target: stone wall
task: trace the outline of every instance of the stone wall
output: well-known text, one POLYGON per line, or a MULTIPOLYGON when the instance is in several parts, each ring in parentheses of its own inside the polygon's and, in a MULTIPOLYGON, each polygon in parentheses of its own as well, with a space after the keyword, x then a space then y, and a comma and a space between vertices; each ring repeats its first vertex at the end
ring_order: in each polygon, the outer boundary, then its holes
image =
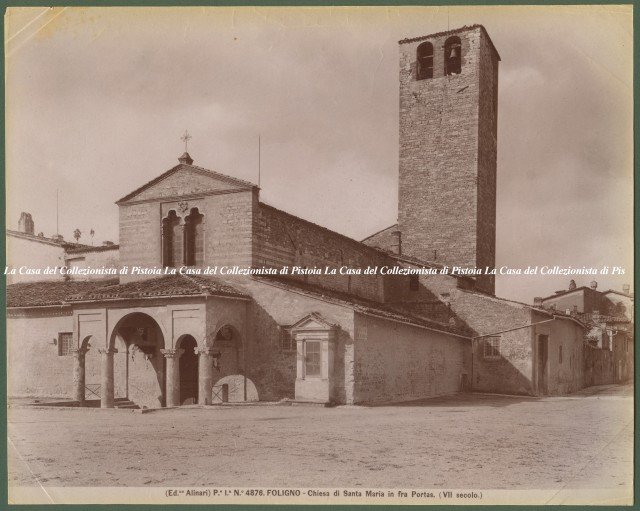
POLYGON ((599 348, 586 344, 584 348, 584 385, 586 386, 610 384, 614 382, 614 372, 613 353, 608 350, 599 348))
POLYGON ((397 322, 356 313, 355 320, 354 388, 354 402, 371 404, 375 403, 412 400, 452 394, 462 390, 463 374, 469 374, 465 361, 470 341, 445 334, 397 322))
POLYGON ((250 342, 246 353, 247 361, 247 375, 256 386, 260 400, 272 401, 284 398, 294 399, 296 372, 296 349, 282 349, 281 344, 282 335, 286 335, 284 330, 312 312, 318 313, 328 321, 339 326, 339 333, 335 348, 334 370, 335 382, 335 394, 339 403, 349 403, 353 392, 345 381, 352 382, 350 359, 353 341, 353 312, 350 308, 301 293, 289 290, 277 284, 271 284, 256 280, 245 280, 243 284, 235 283, 236 287, 241 287, 252 294, 253 300, 249 306, 248 325, 250 342))
MULTIPOLYGON (((104 268, 120 269, 119 256, 119 246, 109 247, 110 248, 97 247, 92 250, 75 251, 66 255, 66 265, 69 269, 80 268, 104 268)), ((94 280, 113 279, 114 275, 77 275, 73 273, 69 275, 69 279, 74 281, 87 280, 94 280)))
MULTIPOLYGON (((252 263, 253 229, 253 213, 257 203, 257 190, 243 190, 205 196, 187 201, 187 208, 196 207, 203 214, 204 238, 204 266, 248 266, 252 263)), ((120 204, 120 265, 158 267, 162 267, 162 234, 161 223, 164 214, 173 208, 179 215, 186 215, 190 211, 180 212, 179 200, 167 201, 157 201, 129 204, 120 204)), ((124 282, 148 277, 128 274, 120 279, 124 282)))
POLYGON ((58 356, 58 347, 54 342, 60 332, 73 332, 72 310, 65 308, 43 308, 35 310, 28 316, 24 313, 10 314, 7 320, 7 346, 8 396, 13 397, 39 396, 44 397, 73 397, 73 386, 72 382, 74 358, 72 355, 58 356))
MULTIPOLYGON (((22 266, 42 270, 48 266, 60 268, 65 265, 64 256, 64 248, 60 245, 52 242, 40 241, 36 239, 8 234, 6 237, 6 262, 7 266, 18 269, 22 266)), ((35 275, 6 275, 6 285, 22 282, 49 281, 54 280, 63 280, 63 277, 58 273, 51 275, 46 275, 42 273, 35 275)))
POLYGON ((451 308, 457 319, 472 329, 476 337, 495 333, 499 338, 500 352, 499 357, 485 357, 485 338, 475 340, 473 348, 473 362, 471 387, 475 391, 514 394, 533 394, 532 379, 532 370, 533 356, 531 334, 531 328, 521 328, 531 324, 531 311, 526 306, 492 298, 475 293, 456 289, 451 291, 450 298, 451 308))
MULTIPOLYGON (((119 241, 120 267, 127 266, 130 270, 133 266, 150 267, 159 267, 162 265, 160 204, 151 202, 134 204, 124 204, 119 206, 119 241)), ((138 277, 129 274, 121 277, 121 283, 145 277, 138 277)))
MULTIPOLYGON (((546 395, 562 395, 575 392, 585 386, 583 372, 583 351, 585 347, 584 338, 585 330, 573 321, 566 319, 559 319, 537 325, 533 331, 534 352, 537 348, 537 340, 539 335, 548 335, 547 386, 546 395)), ((532 319, 536 323, 550 319, 545 314, 534 313, 532 319)), ((538 387, 538 394, 542 393, 538 387)))

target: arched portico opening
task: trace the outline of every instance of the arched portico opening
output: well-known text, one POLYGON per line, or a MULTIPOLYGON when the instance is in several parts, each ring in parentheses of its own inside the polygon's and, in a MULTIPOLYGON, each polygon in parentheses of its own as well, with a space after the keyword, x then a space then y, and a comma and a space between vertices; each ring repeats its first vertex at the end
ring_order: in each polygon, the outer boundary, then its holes
POLYGON ((254 401, 258 401, 258 395, 255 385, 246 376, 245 370, 244 343, 239 330, 231 324, 224 324, 207 338, 207 348, 212 354, 211 387, 207 391, 212 403, 254 401))
MULTIPOLYGON (((140 406, 149 407, 156 407, 163 406, 165 402, 164 390, 165 386, 165 364, 161 351, 164 347, 164 338, 161 328, 154 318, 147 314, 140 312, 132 312, 119 320, 110 335, 108 349, 104 351, 103 355, 107 360, 103 365, 103 372, 108 370, 108 357, 112 358, 113 375, 112 384, 114 397, 129 400, 140 406)), ((106 376, 103 380, 103 387, 109 383, 106 376)))
POLYGON ((198 397, 198 356, 196 353, 197 343, 194 337, 190 335, 183 335, 178 340, 176 344, 177 349, 184 350, 179 359, 179 405, 196 404, 198 397))

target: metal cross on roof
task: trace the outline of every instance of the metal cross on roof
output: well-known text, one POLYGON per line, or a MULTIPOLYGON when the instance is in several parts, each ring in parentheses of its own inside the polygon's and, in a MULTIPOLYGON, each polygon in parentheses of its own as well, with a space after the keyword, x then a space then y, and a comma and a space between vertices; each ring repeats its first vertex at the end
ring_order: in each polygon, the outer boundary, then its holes
POLYGON ((183 135, 182 134, 181 140, 184 141, 185 145, 185 152, 188 152, 188 142, 192 137, 188 132, 186 129, 183 135))

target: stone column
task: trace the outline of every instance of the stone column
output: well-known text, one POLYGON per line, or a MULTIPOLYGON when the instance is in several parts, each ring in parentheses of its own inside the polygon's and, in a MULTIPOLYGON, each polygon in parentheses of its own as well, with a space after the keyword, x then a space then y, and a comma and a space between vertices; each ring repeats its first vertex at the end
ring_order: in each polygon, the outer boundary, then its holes
POLYGON ((113 348, 109 348, 107 349, 98 349, 102 356, 101 385, 101 408, 114 408, 114 361, 113 357, 114 353, 117 353, 117 349, 113 348))
POLYGON ((84 406, 85 402, 85 387, 86 383, 85 376, 85 356, 88 349, 86 348, 80 348, 73 350, 74 362, 73 378, 74 388, 74 399, 79 402, 80 406, 84 406))
POLYGON ((199 380, 198 393, 198 404, 205 405, 210 405, 212 401, 213 369, 214 354, 219 353, 215 349, 208 347, 202 348, 195 348, 195 353, 199 355, 199 361, 198 376, 199 380))
POLYGON ((166 407, 180 406, 180 385, 179 362, 180 356, 184 353, 184 349, 163 349, 161 351, 165 357, 166 361, 166 407))

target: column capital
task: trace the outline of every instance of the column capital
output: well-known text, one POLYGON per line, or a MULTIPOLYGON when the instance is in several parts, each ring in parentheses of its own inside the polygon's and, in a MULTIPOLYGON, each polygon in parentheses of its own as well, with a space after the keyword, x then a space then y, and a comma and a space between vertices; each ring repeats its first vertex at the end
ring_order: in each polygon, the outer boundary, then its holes
POLYGON ((196 347, 193 352, 197 355, 209 355, 207 356, 215 355, 219 355, 220 353, 221 352, 217 349, 212 347, 196 347))
POLYGON ((103 354, 112 355, 118 352, 119 351, 115 348, 111 348, 99 348, 98 350, 100 354, 103 354))
POLYGON ((183 349, 162 349, 161 352, 164 356, 166 358, 172 359, 175 358, 179 358, 183 354, 185 350, 183 349))

